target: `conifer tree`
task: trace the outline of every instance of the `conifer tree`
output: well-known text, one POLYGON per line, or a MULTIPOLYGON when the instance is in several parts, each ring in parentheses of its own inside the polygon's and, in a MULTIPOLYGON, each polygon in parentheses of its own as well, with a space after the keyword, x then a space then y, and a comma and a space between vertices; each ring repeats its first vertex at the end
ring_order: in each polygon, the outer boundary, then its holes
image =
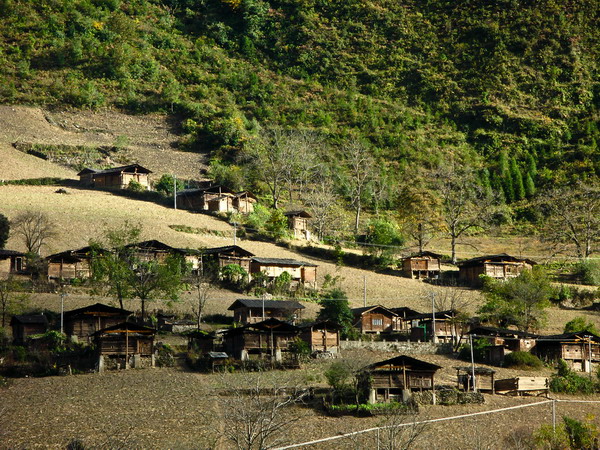
POLYGON ((512 180, 513 188, 513 197, 515 201, 521 200, 525 198, 525 191, 522 174, 519 168, 515 158, 511 158, 510 163, 510 176, 512 180))
POLYGON ((530 173, 527 173, 526 177, 525 178, 525 193, 527 198, 531 198, 535 193, 535 185, 532 177, 530 173))

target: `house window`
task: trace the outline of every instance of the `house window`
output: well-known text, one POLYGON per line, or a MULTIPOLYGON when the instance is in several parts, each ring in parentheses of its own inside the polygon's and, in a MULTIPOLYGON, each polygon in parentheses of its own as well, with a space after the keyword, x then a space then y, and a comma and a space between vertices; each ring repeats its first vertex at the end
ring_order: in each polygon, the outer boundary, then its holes
POLYGON ((383 319, 372 319, 372 325, 375 326, 383 326, 383 319))

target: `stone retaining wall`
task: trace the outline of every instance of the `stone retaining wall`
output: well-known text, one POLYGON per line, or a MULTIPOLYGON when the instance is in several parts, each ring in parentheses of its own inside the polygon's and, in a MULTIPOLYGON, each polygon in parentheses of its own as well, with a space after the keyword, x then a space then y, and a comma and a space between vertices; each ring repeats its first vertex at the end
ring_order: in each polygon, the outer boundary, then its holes
POLYGON ((377 351, 403 353, 422 354, 447 354, 452 353, 452 344, 440 343, 436 344, 429 342, 392 341, 387 342, 383 341, 356 341, 342 340, 340 343, 340 350, 365 349, 377 351))

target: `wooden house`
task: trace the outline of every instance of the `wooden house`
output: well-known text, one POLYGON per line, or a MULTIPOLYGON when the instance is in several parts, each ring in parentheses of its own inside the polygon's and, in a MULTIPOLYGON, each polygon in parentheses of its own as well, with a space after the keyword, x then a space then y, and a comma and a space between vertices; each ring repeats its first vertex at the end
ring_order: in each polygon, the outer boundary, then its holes
POLYGON ((489 368, 477 366, 474 367, 470 366, 454 367, 457 371, 457 387, 459 390, 470 391, 482 391, 489 392, 493 394, 495 393, 495 383, 494 379, 496 371, 489 368), (473 375, 475 375, 475 379, 473 379, 473 375))
POLYGON ((297 301, 269 300, 256 299, 238 299, 227 309, 234 312, 234 322, 243 324, 243 325, 261 322, 269 318, 273 318, 284 321, 289 321, 293 322, 300 317, 301 311, 306 308, 297 301))
POLYGON ((492 364, 502 364, 505 354, 515 351, 522 351, 529 352, 535 346, 537 335, 516 330, 501 328, 478 326, 465 333, 470 335, 475 339, 485 339, 490 345, 486 349, 485 362, 492 364))
POLYGON ((126 250, 132 252, 136 258, 142 261, 157 261, 162 264, 170 255, 180 255, 184 257, 187 255, 195 256, 195 258, 199 258, 195 251, 177 248, 172 247, 158 240, 149 240, 141 242, 130 244, 124 247, 126 250))
POLYGON ((465 333, 470 329, 470 324, 458 320, 459 311, 453 310, 435 312, 435 320, 433 313, 424 313, 408 317, 412 321, 410 339, 418 341, 432 341, 442 343, 448 343, 457 344, 465 333), (433 325, 435 321, 435 330, 433 325))
POLYGON ((16 315, 11 318, 10 324, 12 331, 13 340, 15 345, 24 345, 26 342, 29 336, 45 333, 48 329, 49 325, 47 317, 43 314, 31 314, 29 315, 16 315))
POLYGON ((369 365, 364 370, 364 379, 362 385, 369 403, 377 403, 395 401, 408 401, 411 391, 435 390, 434 374, 442 367, 407 356, 402 355, 369 365))
POLYGON ((310 232, 308 228, 308 222, 312 217, 309 213, 303 210, 297 210, 295 211, 289 211, 284 213, 284 216, 286 216, 288 221, 288 228, 292 231, 294 238, 299 239, 303 239, 310 240, 310 232))
POLYGON ((218 185, 203 187, 192 189, 187 189, 177 193, 177 204, 179 208, 188 210, 201 212, 205 211, 216 212, 237 212, 247 214, 254 210, 254 206, 257 201, 256 197, 251 193, 246 191, 240 192, 236 192, 224 186, 218 185))
POLYGON ((299 326, 301 332, 300 336, 302 340, 309 344, 312 353, 329 353, 336 354, 339 352, 340 340, 340 327, 337 323, 325 320, 303 324, 299 326))
POLYGON ((153 172, 137 164, 123 166, 102 170, 86 168, 81 171, 77 174, 80 178, 80 183, 85 186, 107 189, 127 189, 132 181, 137 182, 149 190, 149 182, 148 175, 153 172))
POLYGON ((427 279, 438 278, 441 273, 441 255, 427 251, 423 251, 402 259, 403 274, 408 278, 427 279))
POLYGON ((293 282, 308 285, 316 289, 317 279, 317 265, 310 263, 292 259, 276 258, 265 258, 253 257, 251 261, 250 272, 251 276, 256 273, 263 272, 271 281, 280 276, 283 272, 287 272, 291 277, 293 282))
POLYGON ((68 280, 89 278, 91 275, 91 264, 95 251, 104 252, 104 250, 94 250, 89 245, 80 249, 74 250, 69 250, 51 255, 45 258, 47 265, 47 275, 49 280, 68 280))
POLYGON ((201 250, 202 260, 202 265, 206 268, 213 268, 217 271, 223 267, 230 264, 237 264, 250 273, 251 260, 254 254, 236 245, 231 245, 222 247, 210 248, 201 250))
POLYGON ((389 310, 397 314, 395 330, 402 333, 409 333, 412 327, 412 321, 411 317, 413 317, 421 314, 421 313, 411 308, 405 307, 397 307, 395 308, 389 308, 389 310))
POLYGON ((354 317, 353 327, 358 328, 361 333, 390 333, 396 331, 398 315, 389 309, 379 305, 365 307, 355 308, 351 309, 354 317))
POLYGON ((26 256, 24 253, 12 250, 0 249, 0 279, 4 279, 9 277, 9 276, 21 273, 26 269, 26 256))
POLYGON ((121 368, 135 367, 154 367, 154 337, 156 332, 153 328, 147 327, 130 322, 123 322, 100 330, 94 333, 93 338, 99 358, 99 371, 102 372, 106 368, 114 367, 121 368))
POLYGON ((524 396, 525 395, 544 395, 548 396, 549 392, 549 379, 546 377, 535 377, 522 376, 506 379, 496 380, 494 388, 496 394, 524 396))
POLYGON ((504 253, 500 254, 483 256, 459 262, 457 264, 459 268, 459 280, 470 285, 479 285, 481 282, 480 275, 484 275, 499 280, 505 280, 516 277, 524 270, 532 268, 537 263, 528 259, 514 257, 504 253))
POLYGON ((216 337, 214 333, 210 333, 202 330, 192 330, 185 333, 188 339, 188 350, 203 354, 214 351, 215 349, 215 341, 216 337))
POLYGON ((66 335, 79 341, 86 342, 91 341, 92 335, 100 330, 116 325, 125 321, 133 312, 110 306, 101 303, 97 303, 85 307, 72 310, 64 313, 64 327, 66 335))
POLYGON ((562 359, 574 370, 585 371, 589 371, 591 364, 600 362, 600 337, 590 332, 576 332, 557 335, 543 336, 539 336, 536 340, 535 346, 531 352, 543 359, 550 361, 554 361, 562 359))
POLYGON ((236 359, 241 360, 268 357, 275 361, 280 361, 284 358, 284 354, 288 353, 290 344, 296 339, 300 333, 300 329, 293 325, 274 318, 270 318, 264 321, 251 324, 241 327, 229 329, 223 336, 223 345, 226 353, 236 359))
POLYGON ((251 193, 247 191, 243 191, 235 194, 233 201, 233 206, 238 213, 245 214, 249 214, 254 211, 254 206, 257 202, 257 198, 251 193))

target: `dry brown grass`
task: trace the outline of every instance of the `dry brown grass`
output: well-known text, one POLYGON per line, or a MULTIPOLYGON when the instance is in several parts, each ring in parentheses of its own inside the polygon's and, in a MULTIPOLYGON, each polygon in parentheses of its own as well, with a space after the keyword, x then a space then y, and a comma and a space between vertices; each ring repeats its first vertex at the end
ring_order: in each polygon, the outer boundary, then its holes
POLYGON ((74 177, 75 173, 51 164, 40 162, 30 158, 25 159, 23 164, 16 164, 20 157, 9 152, 9 146, 15 142, 42 144, 54 144, 96 146, 112 146, 119 140, 126 140, 127 158, 148 168, 154 172, 150 179, 157 179, 162 173, 174 173, 181 177, 199 179, 201 170, 206 169, 206 156, 202 154, 178 151, 176 149, 179 138, 175 124, 169 121, 167 117, 159 115, 143 116, 128 115, 109 110, 92 111, 45 111, 39 108, 18 106, 0 106, 0 162, 0 179, 12 179, 42 177, 74 177))

